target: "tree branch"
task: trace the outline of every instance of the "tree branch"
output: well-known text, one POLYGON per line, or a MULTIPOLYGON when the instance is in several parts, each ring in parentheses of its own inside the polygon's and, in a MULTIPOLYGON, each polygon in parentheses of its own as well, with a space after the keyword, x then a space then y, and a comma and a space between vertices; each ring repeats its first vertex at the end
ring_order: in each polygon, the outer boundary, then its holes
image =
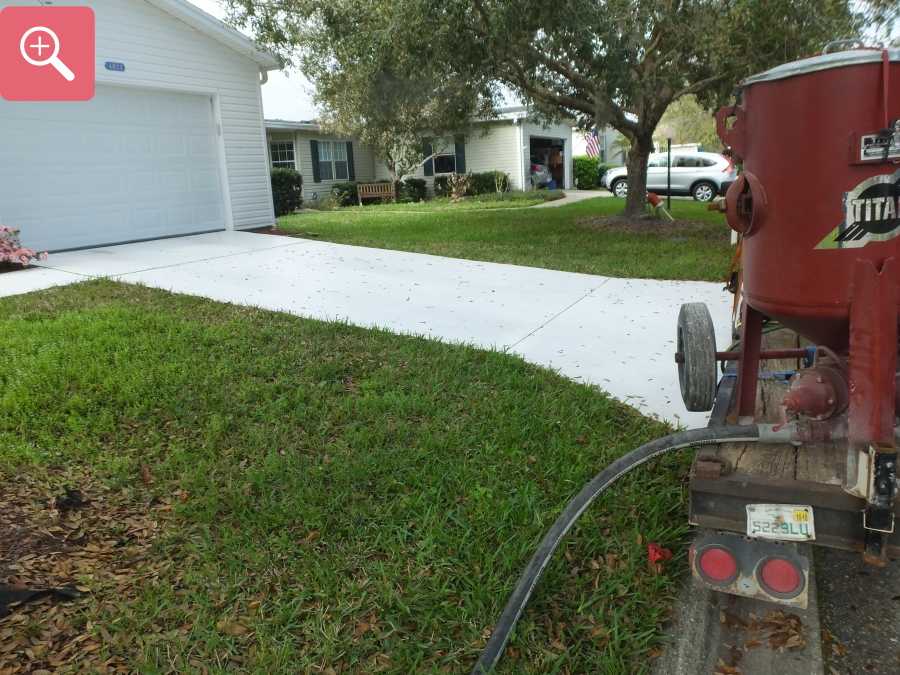
POLYGON ((725 74, 722 74, 713 76, 700 80, 689 86, 684 88, 673 95, 672 100, 675 100, 685 95, 697 93, 721 80, 725 79, 729 76, 725 74))

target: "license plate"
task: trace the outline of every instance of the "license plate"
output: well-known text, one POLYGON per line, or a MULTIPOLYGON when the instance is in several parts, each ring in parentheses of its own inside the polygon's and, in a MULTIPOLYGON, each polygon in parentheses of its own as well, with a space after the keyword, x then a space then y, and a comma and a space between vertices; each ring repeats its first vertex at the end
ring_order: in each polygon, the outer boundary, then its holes
POLYGON ((797 541, 810 541, 815 539, 814 518, 812 506, 781 504, 748 504, 746 508, 747 512, 747 536, 762 539, 797 541))

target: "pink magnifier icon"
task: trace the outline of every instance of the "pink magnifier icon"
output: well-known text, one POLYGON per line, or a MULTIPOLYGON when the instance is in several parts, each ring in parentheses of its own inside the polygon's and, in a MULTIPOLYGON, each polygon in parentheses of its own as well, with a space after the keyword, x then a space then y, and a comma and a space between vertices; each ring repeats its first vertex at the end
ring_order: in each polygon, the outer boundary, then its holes
POLYGON ((26 62, 36 67, 53 66, 67 81, 71 82, 75 80, 75 75, 67 65, 59 58, 60 42, 56 33, 49 28, 41 26, 35 26, 25 32, 20 41, 20 53, 26 62), (44 36, 48 37, 50 42, 44 42, 44 36))

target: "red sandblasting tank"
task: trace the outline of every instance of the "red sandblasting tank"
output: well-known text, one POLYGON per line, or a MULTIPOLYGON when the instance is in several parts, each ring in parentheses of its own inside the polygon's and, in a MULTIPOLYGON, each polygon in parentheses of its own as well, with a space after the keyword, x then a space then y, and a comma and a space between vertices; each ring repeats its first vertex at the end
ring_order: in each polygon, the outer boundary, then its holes
POLYGON ((743 173, 725 197, 730 225, 743 233, 744 296, 751 306, 820 344, 840 350, 847 349, 853 267, 858 257, 873 260, 879 268, 885 259, 900 254, 900 78, 900 50, 861 49, 821 55, 783 65, 743 81, 740 105, 718 111, 719 134, 743 164, 743 173))

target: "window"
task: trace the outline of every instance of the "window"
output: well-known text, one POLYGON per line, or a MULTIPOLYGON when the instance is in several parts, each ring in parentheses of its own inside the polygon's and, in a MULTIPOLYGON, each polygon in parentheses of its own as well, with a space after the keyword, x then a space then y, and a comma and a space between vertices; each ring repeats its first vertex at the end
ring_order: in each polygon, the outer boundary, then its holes
POLYGON ((707 158, 696 156, 687 155, 683 156, 678 156, 674 158, 673 165, 674 167, 685 168, 698 168, 707 167, 715 165, 714 161, 707 158))
POLYGON ((340 180, 345 181, 349 179, 349 173, 347 151, 347 143, 339 141, 318 141, 319 161, 319 172, 321 181, 336 180, 340 180))
POLYGON ((433 158, 435 175, 456 173, 457 168, 456 161, 455 146, 451 144, 449 146, 445 146, 441 149, 437 149, 433 158))
POLYGON ((661 155, 651 156, 647 167, 667 167, 667 156, 664 154, 661 155))
POLYGON ((296 169, 294 143, 291 141, 270 142, 270 149, 271 163, 274 168, 285 168, 296 169))

